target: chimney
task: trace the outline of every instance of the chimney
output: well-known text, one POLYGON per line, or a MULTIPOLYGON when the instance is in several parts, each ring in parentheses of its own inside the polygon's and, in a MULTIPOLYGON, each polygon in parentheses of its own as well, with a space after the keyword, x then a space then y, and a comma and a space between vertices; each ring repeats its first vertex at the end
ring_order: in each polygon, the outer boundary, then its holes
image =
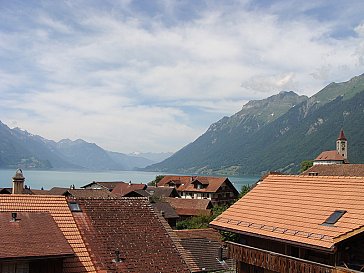
POLYGON ((23 193, 24 185, 25 178, 24 177, 21 169, 17 169, 17 170, 14 177, 12 178, 13 180, 13 185, 12 194, 21 194, 23 193))
POLYGON ((130 187, 132 183, 131 184, 131 179, 128 184, 129 184, 130 187))
POLYGON ((12 216, 11 222, 16 222, 17 218, 17 214, 18 213, 14 212, 12 213, 11 214, 11 218, 12 216))

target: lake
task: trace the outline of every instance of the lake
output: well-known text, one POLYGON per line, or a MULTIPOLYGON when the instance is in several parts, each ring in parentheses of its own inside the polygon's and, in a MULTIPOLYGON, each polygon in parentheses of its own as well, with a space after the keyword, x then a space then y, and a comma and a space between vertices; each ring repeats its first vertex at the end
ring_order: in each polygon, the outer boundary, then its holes
MULTIPOLYGON (((136 183, 147 183, 155 179, 157 175, 165 174, 166 173, 134 171, 58 171, 54 170, 50 171, 42 170, 23 170, 23 174, 25 178, 25 184, 29 186, 33 189, 39 189, 42 187, 45 189, 49 189, 53 187, 69 187, 74 184, 78 188, 93 181, 120 181, 136 183)), ((234 185, 239 192, 243 185, 249 185, 257 181, 260 177, 256 176, 244 176, 242 177, 229 177, 229 179, 234 185)), ((12 178, 15 174, 15 169, 8 170, 8 169, 0 170, 0 188, 8 187, 12 187, 12 178)))

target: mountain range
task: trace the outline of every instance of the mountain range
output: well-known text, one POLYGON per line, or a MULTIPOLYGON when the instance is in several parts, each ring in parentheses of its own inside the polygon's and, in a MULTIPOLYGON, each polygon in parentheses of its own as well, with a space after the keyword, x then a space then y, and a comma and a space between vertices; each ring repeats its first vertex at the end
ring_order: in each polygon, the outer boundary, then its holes
POLYGON ((93 143, 89 143, 81 139, 73 141, 69 139, 64 139, 58 142, 46 139, 40 136, 32 134, 18 128, 11 129, 0 121, 0 168, 23 168, 46 169, 72 169, 77 170, 81 169, 90 170, 133 170, 137 168, 141 168, 159 161, 152 158, 163 160, 171 154, 165 153, 149 153, 145 154, 148 158, 138 155, 125 154, 116 152, 107 151, 93 143))
POLYGON ((162 172, 191 173, 210 175, 230 175, 259 174, 268 171, 278 171, 294 173, 298 171, 300 163, 304 160, 312 160, 322 151, 335 149, 335 141, 342 127, 348 139, 348 154, 350 163, 364 163, 364 74, 342 83, 332 83, 311 97, 300 96, 292 91, 280 93, 262 100, 253 100, 244 105, 239 112, 229 117, 225 117, 210 126, 204 134, 162 162, 149 166, 145 170, 162 172))

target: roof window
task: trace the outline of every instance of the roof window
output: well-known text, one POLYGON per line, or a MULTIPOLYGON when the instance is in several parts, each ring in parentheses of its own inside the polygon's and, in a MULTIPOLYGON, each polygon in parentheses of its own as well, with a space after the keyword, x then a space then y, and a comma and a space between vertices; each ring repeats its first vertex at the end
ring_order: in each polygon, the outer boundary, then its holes
POLYGON ((68 204, 71 211, 72 212, 80 212, 82 211, 78 203, 74 202, 69 202, 68 204))
POLYGON ((333 225, 348 211, 342 210, 337 210, 335 211, 327 218, 323 224, 324 225, 332 226, 333 225))

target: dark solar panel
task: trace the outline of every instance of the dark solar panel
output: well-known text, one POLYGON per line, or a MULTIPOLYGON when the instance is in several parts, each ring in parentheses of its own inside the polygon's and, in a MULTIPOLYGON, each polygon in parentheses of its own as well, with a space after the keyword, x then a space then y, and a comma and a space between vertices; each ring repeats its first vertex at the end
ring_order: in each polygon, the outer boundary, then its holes
POLYGON ((333 225, 347 212, 344 210, 337 210, 335 211, 327 218, 323 224, 329 225, 333 225))

